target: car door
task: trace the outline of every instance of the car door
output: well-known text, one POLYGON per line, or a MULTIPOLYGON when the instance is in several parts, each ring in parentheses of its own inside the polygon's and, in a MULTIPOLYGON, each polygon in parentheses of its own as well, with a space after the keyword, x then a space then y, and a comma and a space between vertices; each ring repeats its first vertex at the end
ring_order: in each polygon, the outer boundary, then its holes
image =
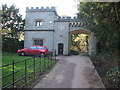
POLYGON ((36 46, 30 46, 32 47, 28 48, 28 54, 31 55, 35 55, 36 53, 36 46))
POLYGON ((36 53, 39 54, 41 53, 39 52, 42 52, 44 48, 43 47, 37 46, 37 50, 36 53))

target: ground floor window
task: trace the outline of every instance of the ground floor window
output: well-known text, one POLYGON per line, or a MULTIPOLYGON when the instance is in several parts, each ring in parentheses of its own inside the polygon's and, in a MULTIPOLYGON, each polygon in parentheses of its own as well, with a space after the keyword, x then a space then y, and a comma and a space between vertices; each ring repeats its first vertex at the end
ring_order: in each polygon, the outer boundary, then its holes
POLYGON ((34 45, 39 45, 43 46, 43 40, 34 40, 34 45))

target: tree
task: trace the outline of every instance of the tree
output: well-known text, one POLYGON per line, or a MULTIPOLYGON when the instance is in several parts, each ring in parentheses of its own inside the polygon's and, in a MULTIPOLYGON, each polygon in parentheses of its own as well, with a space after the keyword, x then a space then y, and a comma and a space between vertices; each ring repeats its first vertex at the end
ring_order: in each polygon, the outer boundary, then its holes
POLYGON ((13 5, 9 7, 5 4, 6 5, 2 5, 2 33, 5 37, 9 37, 18 39, 19 38, 19 34, 22 33, 20 32, 24 30, 25 20, 22 19, 22 15, 19 14, 19 9, 16 8, 15 5, 13 5))
POLYGON ((99 2, 100 3, 96 2, 80 2, 79 5, 79 9, 78 7, 79 12, 78 17, 80 20, 81 18, 84 23, 87 23, 87 25, 85 25, 85 28, 90 30, 94 32, 97 37, 98 41, 98 44, 100 48, 101 46, 100 52, 108 52, 108 51, 112 53, 118 51, 118 47, 119 47, 118 43, 119 43, 118 41, 120 36, 118 36, 118 33, 120 33, 120 2, 105 2, 107 3, 99 2))
POLYGON ((22 15, 19 14, 19 9, 16 8, 15 5, 13 5, 9 7, 5 4, 6 5, 2 5, 2 11, 1 9, 2 15, 2 27, 1 31, 2 35, 2 50, 4 51, 11 52, 15 52, 19 49, 23 47, 23 42, 20 42, 19 39, 21 34, 23 34, 24 30, 23 32, 25 24, 25 20, 22 19, 22 15))

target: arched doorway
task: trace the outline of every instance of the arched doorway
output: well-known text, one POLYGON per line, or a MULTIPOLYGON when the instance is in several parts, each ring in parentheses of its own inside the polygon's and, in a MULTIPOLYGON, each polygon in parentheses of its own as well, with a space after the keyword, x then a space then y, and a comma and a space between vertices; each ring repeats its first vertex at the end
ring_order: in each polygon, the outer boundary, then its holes
POLYGON ((89 32, 91 31, 77 29, 75 30, 70 30, 69 35, 69 53, 71 53, 71 49, 72 50, 76 52, 78 52, 78 54, 84 55, 89 54, 90 55, 93 51, 96 52, 96 51, 95 47, 96 48, 95 44, 96 46, 96 41, 94 36, 93 33, 89 32), (74 36, 74 40, 73 38, 74 36), (75 42, 72 42, 73 41, 75 42))
POLYGON ((58 55, 63 55, 63 51, 64 45, 63 43, 59 43, 58 46, 58 55))

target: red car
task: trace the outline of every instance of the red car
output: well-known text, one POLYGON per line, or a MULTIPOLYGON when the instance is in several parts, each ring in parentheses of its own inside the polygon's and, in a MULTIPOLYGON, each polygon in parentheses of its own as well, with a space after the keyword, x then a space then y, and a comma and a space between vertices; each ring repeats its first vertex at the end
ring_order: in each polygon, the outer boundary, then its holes
POLYGON ((44 57, 47 53, 48 55, 48 49, 44 46, 36 45, 34 45, 29 48, 21 49, 17 51, 18 55, 24 56, 25 55, 38 55, 42 57, 44 57))

